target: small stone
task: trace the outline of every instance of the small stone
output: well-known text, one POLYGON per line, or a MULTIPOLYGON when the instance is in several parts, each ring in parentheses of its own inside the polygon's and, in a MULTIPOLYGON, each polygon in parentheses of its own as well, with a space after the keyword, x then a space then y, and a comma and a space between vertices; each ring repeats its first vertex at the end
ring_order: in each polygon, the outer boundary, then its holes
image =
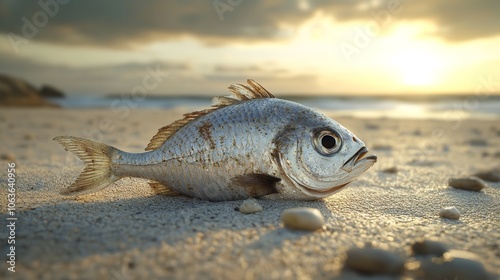
POLYGON ((281 219, 286 227, 290 229, 296 229, 301 230, 314 231, 321 228, 325 223, 324 217, 318 209, 304 207, 295 208, 287 209, 282 212, 281 219))
POLYGON ((14 155, 13 155, 9 153, 3 153, 5 154, 1 154, 0 157, 1 160, 9 161, 13 162, 11 161, 15 161, 15 159, 14 155))
POLYGON ((446 252, 448 251, 448 246, 445 244, 441 242, 430 240, 423 239, 423 240, 416 241, 411 247, 414 254, 417 255, 426 255, 441 256, 446 252))
POLYGON ((394 174, 398 172, 398 168, 394 166, 394 167, 387 168, 382 170, 382 172, 392 174, 394 174))
POLYGON ((386 151, 390 151, 392 150, 392 146, 383 144, 375 144, 373 147, 374 150, 386 151))
POLYGON ((477 135, 481 135, 482 132, 480 132, 482 131, 476 128, 472 128, 471 131, 472 133, 477 135))
POLYGON ((468 144, 471 146, 488 146, 488 142, 484 139, 473 139, 468 142, 468 144))
POLYGON ((474 175, 474 176, 486 181, 493 182, 500 182, 500 170, 490 170, 488 171, 482 171, 475 174, 474 175))
POLYGON ((381 127, 380 126, 376 124, 371 124, 369 123, 365 125, 366 128, 372 130, 377 130, 381 127))
POLYGON ((457 220, 460 218, 460 214, 458 210, 454 207, 453 206, 451 207, 446 207, 440 210, 439 215, 440 217, 445 218, 457 220))
POLYGON ((253 198, 249 198, 249 199, 244 200, 240 206, 239 207, 239 211, 244 214, 250 214, 262 211, 263 209, 261 205, 259 204, 257 200, 253 198))
POLYGON ((429 160, 421 159, 423 160, 418 159, 414 159, 409 162, 410 165, 422 167, 431 167, 439 164, 439 162, 437 162, 429 160))
POLYGON ((34 136, 31 134, 25 134, 23 138, 25 139, 23 140, 30 140, 34 139, 34 136))
POLYGON ((454 188, 473 191, 479 191, 485 187, 486 187, 485 183, 480 179, 476 177, 470 177, 466 178, 450 178, 448 183, 450 184, 448 185, 454 188))
POLYGON ((441 280, 444 279, 472 279, 476 280, 490 279, 489 273, 485 268, 478 257, 470 252, 454 250, 447 252, 441 257, 430 257, 422 260, 419 267, 416 272, 419 278, 432 280, 437 279, 441 280))
POLYGON ((345 261, 345 267, 358 272, 368 274, 376 274, 397 275, 403 272, 405 262, 400 256, 392 252, 376 248, 352 248, 347 251, 347 257, 345 261))
POLYGON ((494 157, 500 157, 500 151, 497 151, 494 155, 494 157))

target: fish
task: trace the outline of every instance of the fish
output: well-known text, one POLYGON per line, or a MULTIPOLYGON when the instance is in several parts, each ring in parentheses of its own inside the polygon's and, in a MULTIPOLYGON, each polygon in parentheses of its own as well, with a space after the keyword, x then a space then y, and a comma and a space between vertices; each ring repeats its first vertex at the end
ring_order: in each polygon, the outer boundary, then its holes
POLYGON ((377 155, 368 155, 368 150, 363 142, 349 130, 325 115, 301 104, 277 98, 254 80, 248 79, 246 84, 232 84, 228 88, 232 95, 214 97, 210 108, 185 114, 181 119, 159 129, 142 153, 129 153, 108 145, 87 139, 71 136, 58 136, 53 139, 81 159, 86 166, 73 184, 61 191, 62 195, 75 196, 98 192, 123 177, 135 177, 149 180, 149 184, 155 194, 171 196, 182 195, 209 201, 225 201, 264 197, 272 199, 307 200, 318 200, 329 196, 341 190, 376 163, 377 155))

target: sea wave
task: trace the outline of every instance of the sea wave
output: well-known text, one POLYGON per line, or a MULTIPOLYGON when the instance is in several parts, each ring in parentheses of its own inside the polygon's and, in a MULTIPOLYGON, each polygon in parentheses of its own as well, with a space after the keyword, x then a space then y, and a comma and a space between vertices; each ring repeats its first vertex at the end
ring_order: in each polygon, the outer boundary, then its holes
MULTIPOLYGON (((500 119, 500 96, 496 95, 487 96, 463 95, 413 97, 409 96, 307 96, 279 96, 278 97, 294 101, 330 114, 357 117, 377 117, 423 119, 485 118, 490 119, 500 119)), ((211 97, 203 96, 147 96, 141 99, 123 95, 102 96, 92 95, 70 95, 65 98, 55 98, 50 100, 65 108, 118 108, 126 106, 131 109, 138 108, 160 108, 171 109, 182 107, 197 109, 211 106, 211 97)))

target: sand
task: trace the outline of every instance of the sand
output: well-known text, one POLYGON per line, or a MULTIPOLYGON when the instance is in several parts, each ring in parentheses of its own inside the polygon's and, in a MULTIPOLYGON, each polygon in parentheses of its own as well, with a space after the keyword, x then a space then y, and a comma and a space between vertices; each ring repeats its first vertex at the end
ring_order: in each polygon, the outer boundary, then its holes
POLYGON ((500 167, 500 120, 481 121, 465 119, 434 120, 360 119, 338 116, 334 118, 356 133, 379 158, 379 162, 344 191, 321 201, 279 201, 259 199, 264 211, 248 215, 242 214, 235 210, 242 202, 236 201, 214 203, 185 197, 155 197, 144 180, 125 178, 101 192, 76 198, 67 198, 57 194, 75 179, 83 167, 79 160, 52 140, 57 135, 71 135, 93 138, 127 151, 141 152, 158 128, 180 117, 188 108, 171 110, 145 109, 115 112, 109 109, 0 109, 0 180, 1 218, 0 245, 1 250, 0 279, 147 279, 165 278, 178 279, 392 279, 388 277, 370 278, 342 269, 346 250, 367 243, 392 251, 410 261, 410 244, 423 237, 443 241, 455 249, 469 251, 478 255, 492 276, 500 274, 500 183, 487 183, 487 187, 478 193, 450 188, 447 182, 449 178, 467 176, 481 170, 500 167), (17 185, 16 226, 16 273, 9 272, 6 261, 9 250, 7 243, 7 163, 16 162, 17 185), (285 229, 280 221, 281 211, 293 207, 315 207, 325 216, 327 226, 322 230, 310 233, 285 229), (454 206, 462 213, 459 221, 439 218, 440 208, 454 206), (396 166, 396 172, 382 172, 396 166))

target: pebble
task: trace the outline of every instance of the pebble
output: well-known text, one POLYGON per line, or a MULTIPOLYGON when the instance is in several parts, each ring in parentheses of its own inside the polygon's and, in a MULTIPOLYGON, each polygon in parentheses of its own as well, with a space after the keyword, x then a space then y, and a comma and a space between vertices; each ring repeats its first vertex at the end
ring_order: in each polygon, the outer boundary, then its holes
POLYGON ((480 130, 476 128, 472 128, 471 131, 473 134, 480 135, 482 134, 481 130, 480 130))
POLYGON ((382 172, 387 173, 394 174, 398 172, 399 171, 397 167, 392 167, 384 169, 383 168, 382 172))
POLYGON ((475 174, 474 175, 474 176, 486 181, 493 182, 500 182, 500 170, 490 170, 488 171, 482 171, 475 174))
POLYGON ((426 255, 441 256, 446 252, 449 250, 448 245, 438 241, 424 239, 416 241, 412 246, 411 245, 412 250, 415 255, 426 255))
POLYGON ((430 257, 422 260, 418 269, 417 270, 417 275, 419 278, 433 280, 452 279, 469 280, 477 280, 490 279, 489 273, 485 268, 478 257, 474 254, 464 251, 452 250, 447 252, 441 257, 438 258, 434 257, 430 257))
POLYGON ((261 212, 263 209, 261 205, 259 204, 257 200, 253 198, 249 198, 249 199, 244 200, 240 206, 239 207, 239 211, 244 214, 250 214, 258 212, 261 212))
POLYGON ((410 165, 424 167, 431 167, 437 165, 438 163, 433 161, 427 160, 422 160, 414 159, 409 162, 410 165))
POLYGON ((450 184, 448 185, 454 188, 473 191, 479 191, 485 187, 486 187, 485 183, 480 179, 476 177, 470 177, 466 178, 450 178, 448 183, 450 184))
POLYGON ((486 140, 482 139, 473 139, 468 142, 470 146, 488 146, 488 142, 486 140))
POLYGON ((13 155, 9 153, 3 153, 5 154, 1 154, 0 157, 1 160, 10 161, 15 161, 15 159, 14 155, 13 155))
POLYGON ((34 138, 33 134, 25 134, 23 138, 25 140, 30 140, 34 139, 34 138))
POLYGON ((460 218, 460 213, 456 208, 452 206, 453 207, 446 207, 440 210, 439 215, 440 217, 445 218, 457 220, 460 218))
POLYGON ((358 272, 366 274, 376 274, 397 275, 403 272, 405 260, 393 252, 376 248, 366 247, 364 248, 352 248, 347 251, 347 257, 345 261, 345 267, 358 272))
POLYGON ((281 219, 285 226, 290 229, 296 229, 301 230, 314 231, 321 228, 325 223, 324 217, 318 209, 312 208, 302 207, 297 208, 292 208, 284 210, 281 215, 281 219))
POLYGON ((392 150, 392 146, 383 144, 377 144, 373 145, 373 147, 374 150, 386 151, 390 151, 392 150))
POLYGON ((372 130, 377 130, 381 127, 380 126, 376 124, 371 124, 369 123, 365 125, 366 128, 372 130))

